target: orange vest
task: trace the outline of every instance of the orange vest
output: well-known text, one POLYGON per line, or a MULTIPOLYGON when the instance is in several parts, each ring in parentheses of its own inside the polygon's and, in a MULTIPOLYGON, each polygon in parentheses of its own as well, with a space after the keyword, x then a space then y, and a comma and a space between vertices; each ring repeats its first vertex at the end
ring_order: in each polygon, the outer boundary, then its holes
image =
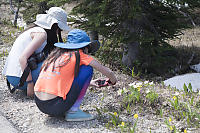
MULTIPOLYGON (((43 70, 41 71, 37 81, 34 88, 34 91, 44 92, 55 95, 61 97, 65 100, 66 98, 66 96, 70 89, 74 79, 74 73, 76 61, 75 53, 73 51, 71 57, 69 61, 69 55, 71 55, 67 52, 66 52, 56 60, 55 65, 54 63, 51 63, 47 69, 46 70, 46 71, 43 70), (58 67, 58 66, 62 66, 63 67, 58 67), (54 71, 53 68, 53 66, 54 67, 54 71), (54 64, 54 66, 52 65, 54 64)), ((82 50, 79 50, 80 56, 80 65, 89 65, 89 64, 93 59, 92 57, 86 54, 84 54, 82 50)))

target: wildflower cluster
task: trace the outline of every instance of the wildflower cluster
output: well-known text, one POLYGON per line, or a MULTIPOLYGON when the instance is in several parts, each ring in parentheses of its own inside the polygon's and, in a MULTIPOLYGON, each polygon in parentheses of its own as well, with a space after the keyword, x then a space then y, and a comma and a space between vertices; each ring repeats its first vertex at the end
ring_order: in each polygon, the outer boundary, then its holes
MULTIPOLYGON (((156 90, 157 85, 156 87, 152 82, 144 81, 146 82, 134 82, 130 84, 129 83, 129 88, 127 88, 119 89, 117 94, 123 99, 119 102, 121 102, 122 108, 123 113, 127 113, 128 115, 133 117, 134 122, 132 123, 120 119, 120 113, 114 112, 115 113, 110 113, 111 119, 112 120, 108 122, 109 127, 115 127, 121 129, 121 132, 129 132, 133 133, 136 131, 136 127, 138 122, 138 118, 139 118, 138 114, 135 114, 135 107, 139 107, 137 108, 142 110, 142 107, 145 103, 146 107, 150 107, 154 112, 155 110, 157 115, 159 112, 161 117, 168 117, 165 121, 169 131, 175 133, 180 131, 186 133, 187 133, 187 127, 182 128, 176 127, 176 124, 175 124, 177 120, 182 120, 186 125, 191 126, 195 126, 199 127, 200 117, 199 113, 200 101, 196 100, 200 95, 199 92, 197 95, 192 92, 191 87, 187 93, 175 90, 174 91, 171 95, 165 99, 160 99, 163 98, 159 95, 159 90, 156 90), (168 108, 165 108, 166 104, 164 106, 163 102, 158 102, 161 100, 169 100, 167 101, 163 101, 169 105, 168 108), (153 104, 155 105, 150 105, 153 104)), ((169 88, 170 92, 173 91, 171 88, 169 88)), ((140 114, 140 110, 136 110, 139 112, 140 114)))

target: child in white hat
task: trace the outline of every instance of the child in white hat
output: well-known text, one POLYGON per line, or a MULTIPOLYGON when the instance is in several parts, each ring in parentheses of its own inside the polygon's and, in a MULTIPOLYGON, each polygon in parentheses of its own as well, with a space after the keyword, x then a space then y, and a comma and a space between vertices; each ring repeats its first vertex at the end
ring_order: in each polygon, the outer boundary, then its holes
POLYGON ((23 90, 27 91, 27 95, 29 96, 33 96, 33 91, 34 85, 39 75, 40 69, 41 66, 45 55, 46 55, 54 48, 53 44, 58 42, 58 41, 62 42, 61 33, 62 30, 69 30, 69 28, 67 24, 67 13, 62 9, 58 7, 51 7, 47 12, 47 14, 38 14, 36 17, 36 21, 34 22, 34 26, 27 29, 21 34, 18 36, 13 45, 5 64, 3 72, 3 75, 5 75, 7 79, 8 86, 10 90, 12 93, 17 89, 23 90), (30 59, 32 59, 32 64, 35 57, 35 59, 36 59, 34 63, 36 63, 35 68, 31 68, 29 63, 30 59), (12 89, 10 88, 10 84, 15 88, 12 89), (34 58, 30 58, 34 55, 38 55, 39 56, 34 56, 34 58), (42 52, 46 54, 38 54, 42 52), (44 55, 41 58, 40 55, 44 55))
POLYGON ((87 54, 96 51, 100 47, 100 43, 97 41, 91 42, 89 36, 83 31, 79 29, 75 29, 68 32, 67 43, 56 43, 55 46, 57 47, 48 57, 45 61, 42 67, 41 72, 37 81, 34 89, 35 95, 35 100, 36 104, 41 111, 46 114, 53 116, 65 116, 65 121, 82 121, 94 119, 94 116, 88 113, 84 112, 79 108, 87 89, 90 84, 94 86, 99 87, 116 84, 117 80, 113 72, 108 68, 102 65, 92 57, 87 54), (100 72, 108 78, 105 79, 97 79, 91 81, 93 74, 93 68, 100 72), (98 83, 102 82, 102 84, 98 83))

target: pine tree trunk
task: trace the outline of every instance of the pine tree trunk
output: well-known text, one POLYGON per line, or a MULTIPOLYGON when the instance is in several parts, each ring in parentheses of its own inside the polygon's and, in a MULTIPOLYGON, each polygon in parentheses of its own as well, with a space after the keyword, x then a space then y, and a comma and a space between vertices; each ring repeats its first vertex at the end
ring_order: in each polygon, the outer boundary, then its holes
POLYGON ((122 59, 122 63, 132 70, 134 66, 134 63, 137 59, 137 57, 139 53, 139 43, 135 42, 136 43, 131 43, 127 44, 127 47, 124 51, 122 59))

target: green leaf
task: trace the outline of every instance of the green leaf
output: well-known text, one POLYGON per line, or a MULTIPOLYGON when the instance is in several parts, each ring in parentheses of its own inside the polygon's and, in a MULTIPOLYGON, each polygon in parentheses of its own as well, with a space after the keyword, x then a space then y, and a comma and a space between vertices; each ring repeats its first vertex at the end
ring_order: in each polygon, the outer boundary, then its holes
POLYGON ((102 114, 99 109, 99 108, 95 106, 93 107, 97 109, 96 110, 99 116, 102 116, 102 114))
POLYGON ((185 93, 187 94, 188 93, 188 89, 185 83, 184 82, 183 88, 185 93))
POLYGON ((133 66, 132 73, 132 77, 135 77, 134 68, 133 66))
POLYGON ((190 104, 193 105, 194 101, 194 97, 193 95, 190 101, 190 104))
POLYGON ((189 104, 187 104, 187 105, 190 115, 192 112, 189 104))
POLYGON ((163 115, 163 111, 164 110, 160 109, 160 116, 162 119, 163 115))
POLYGON ((183 116, 186 117, 186 115, 185 111, 182 111, 183 116))
POLYGON ((188 88, 192 94, 192 92, 193 92, 191 83, 189 83, 188 88))
POLYGON ((164 121, 167 126, 170 127, 168 120, 166 120, 164 121))

